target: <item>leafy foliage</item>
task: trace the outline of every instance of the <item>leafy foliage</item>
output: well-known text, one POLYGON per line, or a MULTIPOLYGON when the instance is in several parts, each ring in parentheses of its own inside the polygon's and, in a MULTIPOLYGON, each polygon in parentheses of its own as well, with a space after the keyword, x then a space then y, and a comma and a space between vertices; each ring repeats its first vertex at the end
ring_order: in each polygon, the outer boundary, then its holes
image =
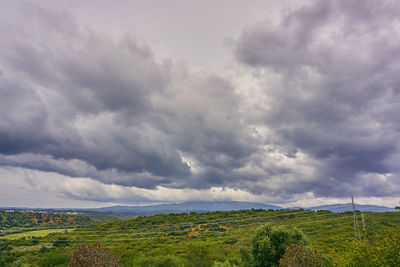
POLYGON ((187 267, 211 267, 212 263, 212 259, 210 258, 210 254, 208 249, 206 247, 200 246, 193 246, 193 245, 189 247, 189 251, 187 255, 187 267))
POLYGON ((302 231, 296 228, 289 228, 281 226, 277 227, 270 224, 265 224, 257 229, 254 234, 251 241, 250 256, 245 258, 244 263, 249 260, 248 265, 254 267, 277 266, 287 247, 292 244, 296 244, 305 245, 309 243, 308 239, 306 237, 302 231))
POLYGON ((182 267, 183 265, 182 261, 178 258, 174 256, 170 255, 165 256, 147 257, 139 261, 138 265, 144 267, 182 267))
POLYGON ((230 262, 230 261, 227 260, 223 262, 218 261, 213 263, 215 264, 212 265, 212 267, 239 267, 239 266, 235 264, 230 262))
POLYGON ((70 242, 68 241, 66 237, 59 237, 58 239, 53 242, 53 245, 54 247, 65 246, 69 245, 70 242))
POLYGON ((389 231, 384 234, 376 241, 366 239, 362 241, 350 243, 347 250, 342 253, 338 260, 338 265, 343 266, 355 266, 359 267, 374 266, 400 266, 400 234, 396 231, 389 231))
POLYGON ((62 266, 69 261, 70 255, 66 253, 61 253, 57 251, 52 251, 40 259, 39 265, 42 267, 47 267, 62 266))
POLYGON ((93 213, 60 212, 50 211, 34 211, 4 210, 0 210, 0 229, 5 231, 0 231, 0 236, 8 234, 19 233, 38 229, 47 229, 71 227, 92 225, 114 221, 118 219, 116 216, 103 214, 93 213))

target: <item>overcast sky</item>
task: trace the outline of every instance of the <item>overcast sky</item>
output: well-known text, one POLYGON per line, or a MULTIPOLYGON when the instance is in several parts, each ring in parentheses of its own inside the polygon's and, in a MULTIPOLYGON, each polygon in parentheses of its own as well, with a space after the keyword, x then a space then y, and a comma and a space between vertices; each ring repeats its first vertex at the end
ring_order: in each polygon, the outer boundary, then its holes
POLYGON ((0 2, 0 206, 55 207, 89 207, 116 204, 135 204, 201 200, 236 200, 302 206, 347 202, 352 194, 358 203, 396 206, 400 199, 400 7, 399 1, 381 1, 348 0, 328 1, 205 0, 131 1, 80 0, 40 1, 15 0, 0 2))

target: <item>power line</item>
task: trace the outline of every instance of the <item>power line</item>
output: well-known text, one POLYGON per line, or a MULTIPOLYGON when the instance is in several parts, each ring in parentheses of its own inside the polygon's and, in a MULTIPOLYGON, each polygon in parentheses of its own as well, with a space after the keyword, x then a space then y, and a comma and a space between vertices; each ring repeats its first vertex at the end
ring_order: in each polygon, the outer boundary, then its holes
MULTIPOLYGON (((108 239, 86 240, 80 240, 76 239, 66 240, 63 239, 62 241, 80 242, 89 241, 120 241, 147 240, 154 239, 175 238, 188 238, 200 236, 211 236, 217 234, 232 234, 238 232, 247 231, 245 232, 250 232, 250 229, 244 229, 242 230, 229 230, 222 232, 206 232, 200 233, 193 235, 189 235, 169 236, 171 235, 165 236, 156 236, 144 237, 128 239, 117 239, 119 238, 112 239, 108 239)), ((281 224, 279 225, 285 226, 289 226, 306 224, 319 222, 326 221, 339 220, 353 217, 351 216, 342 216, 344 217, 340 217, 325 219, 317 220, 305 222, 288 224, 281 224)), ((239 225, 242 226, 247 226, 250 224, 246 224, 244 225, 239 225)), ((104 236, 109 236, 107 235, 101 235, 104 236)), ((77 237, 81 237, 79 236, 74 236, 77 237)), ((153 233, 151 234, 155 234, 157 233, 153 233)), ((133 235, 130 236, 134 237, 133 235)))
MULTIPOLYGON (((149 232, 127 233, 105 234, 85 234, 85 232, 77 232, 75 231, 71 234, 76 234, 76 236, 102 236, 123 235, 143 235, 160 234, 168 232, 170 233, 185 232, 186 232, 190 229, 183 229, 179 230, 166 231, 154 232, 149 232)), ((325 216, 332 216, 332 214, 316 214, 318 215, 307 216, 303 216, 299 217, 291 218, 284 220, 266 221, 264 222, 269 222, 276 223, 295 220, 305 219, 318 217, 325 216)), ((229 224, 225 226, 227 227, 231 226, 238 227, 250 225, 260 224, 260 222, 254 222, 256 223, 236 224, 229 224)), ((218 227, 210 227, 206 229, 219 229, 223 227, 219 226, 216 226, 218 227)), ((243 221, 241 220, 233 220, 229 221, 225 221, 230 223, 234 222, 243 221)), ((120 232, 126 232, 125 229, 123 230, 118 231, 120 232)), ((190 225, 191 228, 194 225, 190 225)), ((301 224, 303 223, 299 223, 297 224, 301 224)), ((338 216, 334 217, 337 218, 338 216)), ((162 228, 157 228, 160 229, 162 228)))
MULTIPOLYGON (((120 230, 132 230, 143 231, 155 229, 170 228, 172 228, 182 226, 191 226, 196 223, 192 221, 188 222, 178 223, 174 224, 164 225, 160 227, 139 228, 125 228, 120 230)), ((237 221, 253 220, 262 218, 273 217, 285 216, 289 215, 305 213, 311 213, 315 211, 310 210, 306 210, 304 211, 299 211, 288 213, 284 213, 273 215, 262 216, 246 218, 238 220, 237 221)), ((220 223, 226 222, 232 220, 230 219, 236 217, 231 217, 232 218, 222 220, 211 220, 207 221, 207 224, 220 223)), ((94 230, 93 231, 100 232, 102 231, 96 230, 98 231, 94 230)), ((92 230, 86 230, 87 231, 92 231, 92 230)), ((114 230, 117 231, 121 231, 119 230, 114 230)), ((198 223, 196 224, 200 224, 202 223, 198 223)))
MULTIPOLYGON (((196 224, 195 222, 191 221, 192 222, 188 222, 173 224, 165 225, 157 227, 139 228, 126 228, 118 230, 98 230, 82 229, 76 231, 93 232, 117 232, 130 230, 133 231, 145 231, 157 229, 167 229, 181 227, 188 227, 192 226, 196 224)), ((228 218, 230 219, 218 220, 214 220, 208 221, 205 223, 197 223, 198 224, 198 225, 205 224, 213 224, 230 222, 235 221, 243 221, 256 220, 266 218, 270 218, 277 217, 294 215, 306 213, 316 213, 315 211, 309 210, 305 210, 303 211, 299 211, 287 213, 283 213, 274 215, 270 215, 254 217, 235 220, 231 218, 235 218, 234 217, 228 218)), ((327 215, 332 215, 332 213, 327 213, 329 214, 323 214, 324 216, 327 215)), ((304 217, 298 216, 300 217, 295 217, 298 218, 306 218, 304 217)), ((331 210, 336 210, 341 208, 335 208, 337 209, 333 209, 331 210)), ((315 216, 319 216, 318 214, 316 215, 312 215, 315 216)))

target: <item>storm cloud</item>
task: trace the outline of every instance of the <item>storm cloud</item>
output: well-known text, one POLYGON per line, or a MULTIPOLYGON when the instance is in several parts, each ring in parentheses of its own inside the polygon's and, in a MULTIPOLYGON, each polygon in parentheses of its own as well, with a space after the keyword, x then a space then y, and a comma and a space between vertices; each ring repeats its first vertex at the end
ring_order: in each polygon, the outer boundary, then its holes
POLYGON ((76 179, 65 182, 59 191, 70 198, 100 201, 118 200, 141 201, 173 201, 172 196, 162 197, 158 194, 181 196, 179 199, 202 198, 196 195, 214 190, 225 197, 234 199, 235 192, 240 192, 240 197, 265 196, 277 202, 293 201, 300 194, 311 194, 317 197, 345 197, 349 195, 384 197, 394 196, 400 192, 400 119, 399 59, 400 47, 400 5, 393 1, 311 1, 304 5, 282 9, 276 19, 249 25, 237 37, 231 36, 231 47, 235 62, 229 68, 251 78, 233 77, 214 70, 198 69, 157 55, 149 44, 132 34, 106 34, 98 29, 83 25, 68 11, 36 5, 26 5, 21 19, 0 25, 0 165, 57 173, 76 179), (182 197, 179 190, 189 190, 182 197))
POLYGON ((384 195, 393 193, 398 191, 399 176, 397 159, 399 154, 399 66, 397 59, 400 51, 399 24, 398 12, 400 7, 396 1, 313 1, 311 4, 286 12, 278 23, 269 25, 261 24, 244 31, 236 43, 235 54, 240 62, 255 69, 265 71, 258 76, 264 80, 263 92, 268 104, 258 103, 263 112, 257 118, 257 123, 267 126, 277 143, 294 151, 302 151, 318 163, 315 174, 318 179, 312 183, 304 185, 303 190, 310 190, 318 195, 342 196, 354 191, 359 194, 384 195))
POLYGON ((128 36, 113 38, 101 35, 92 30, 80 28, 68 14, 61 13, 53 24, 54 11, 32 5, 28 10, 31 24, 5 27, 1 45, 6 48, 1 55, 4 71, 1 81, 2 107, 1 142, 2 164, 52 171, 75 177, 84 175, 108 183, 115 182, 120 184, 151 188, 160 184, 182 187, 190 186, 206 188, 213 183, 220 185, 223 181, 224 169, 239 168, 256 149, 241 122, 238 109, 240 100, 232 84, 215 74, 203 72, 193 74, 184 66, 176 66, 168 60, 157 62, 149 47, 136 41, 128 36), (215 177, 208 177, 209 181, 200 181, 195 174, 206 176, 207 172, 216 173, 215 177))

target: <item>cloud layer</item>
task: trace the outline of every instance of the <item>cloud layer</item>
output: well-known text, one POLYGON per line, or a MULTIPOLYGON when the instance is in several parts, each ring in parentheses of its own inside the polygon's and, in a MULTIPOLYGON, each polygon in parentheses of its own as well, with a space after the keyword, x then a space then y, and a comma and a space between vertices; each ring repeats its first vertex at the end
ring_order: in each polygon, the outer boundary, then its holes
POLYGON ((250 26, 232 43, 234 55, 237 61, 231 68, 250 77, 252 86, 239 81, 241 77, 230 79, 223 72, 197 71, 168 59, 159 59, 147 44, 129 35, 111 35, 83 26, 68 12, 31 5, 25 7, 25 17, 20 22, 1 24, 0 29, 0 165, 52 172, 79 179, 68 181, 60 191, 72 198, 101 201, 116 200, 115 191, 122 199, 138 200, 172 201, 175 193, 177 200, 204 192, 218 192, 228 198, 252 198, 255 194, 279 202, 292 201, 301 194, 312 194, 318 197, 343 197, 353 194, 361 196, 394 196, 400 192, 399 143, 400 81, 398 76, 400 65, 397 60, 400 49, 399 5, 394 1, 351 1, 313 1, 305 5, 283 10, 277 21, 265 22, 250 26))
POLYGON ((399 188, 398 160, 399 156, 399 114, 400 109, 398 63, 396 59, 400 51, 398 3, 394 1, 387 1, 383 3, 376 1, 314 1, 309 5, 292 10, 283 15, 279 23, 268 25, 262 24, 247 30, 240 36, 235 48, 235 54, 242 63, 264 72, 260 75, 264 80, 263 94, 269 103, 260 102, 259 107, 262 111, 257 118, 259 124, 267 126, 277 143, 294 151, 301 151, 318 162, 315 174, 318 179, 304 188, 308 188, 318 195, 342 196, 354 191, 359 194, 384 195, 397 192, 399 188))

